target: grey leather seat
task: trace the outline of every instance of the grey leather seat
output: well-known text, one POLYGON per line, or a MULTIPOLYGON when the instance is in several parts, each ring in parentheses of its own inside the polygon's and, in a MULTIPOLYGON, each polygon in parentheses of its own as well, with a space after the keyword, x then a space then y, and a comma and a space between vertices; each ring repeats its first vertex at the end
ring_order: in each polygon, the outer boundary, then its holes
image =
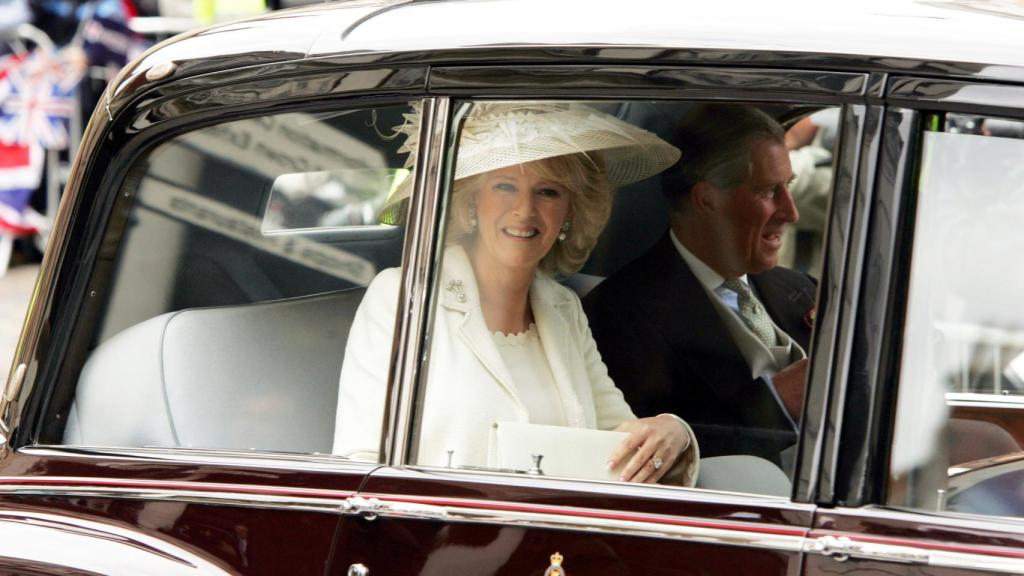
POLYGON ((167 313, 132 326, 98 346, 83 368, 65 432, 65 443, 77 445, 130 447, 159 446, 330 453, 332 446, 339 374, 350 326, 365 289, 360 288, 334 293, 257 304, 185 310, 167 313))
POLYGON ((728 455, 704 458, 700 462, 700 470, 696 487, 724 491, 788 497, 792 494, 792 484, 782 469, 766 459, 748 455, 728 455))

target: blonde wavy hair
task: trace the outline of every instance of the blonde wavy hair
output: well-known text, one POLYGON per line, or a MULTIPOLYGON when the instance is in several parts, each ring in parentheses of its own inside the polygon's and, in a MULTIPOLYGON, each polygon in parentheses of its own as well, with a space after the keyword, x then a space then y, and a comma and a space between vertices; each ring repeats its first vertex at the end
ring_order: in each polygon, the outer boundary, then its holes
MULTIPOLYGON (((539 264, 541 270, 551 275, 567 277, 578 271, 587 260, 611 214, 613 187, 609 181, 606 164, 598 151, 586 154, 578 153, 543 159, 520 165, 538 177, 558 183, 571 191, 570 206, 568 220, 570 225, 565 240, 557 240, 539 264)), ((470 224, 474 197, 478 192, 485 173, 457 180, 454 184, 449 212, 446 245, 468 244, 476 240, 477 229, 470 224)))

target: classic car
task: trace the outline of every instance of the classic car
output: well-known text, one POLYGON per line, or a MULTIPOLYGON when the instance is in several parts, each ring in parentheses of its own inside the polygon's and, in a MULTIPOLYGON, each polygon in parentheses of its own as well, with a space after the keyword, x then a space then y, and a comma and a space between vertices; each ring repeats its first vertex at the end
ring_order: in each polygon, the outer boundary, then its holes
MULTIPOLYGON (((1024 7, 997 0, 877 1, 828 6, 815 2, 596 2, 354 0, 290 10, 186 33, 154 47, 119 73, 90 121, 72 169, 0 406, 0 572, 19 574, 807 574, 1024 574, 1024 313, 1021 308, 1024 199, 1024 7), (788 128, 810 120, 816 127, 814 160, 795 176, 826 183, 807 197, 784 264, 818 278, 805 398, 789 461, 769 474, 752 461, 691 487, 627 483, 552 472, 564 454, 548 453, 533 466, 466 466, 456 453, 440 464, 417 454, 435 305, 447 289, 437 283, 460 123, 472 106, 484 101, 578 102, 667 138, 679 118, 702 102, 732 102, 757 107, 788 128), (379 434, 367 454, 334 453, 339 380, 350 327, 369 282, 382 270, 398 267, 401 283, 391 348, 374 351, 390 369, 379 434), (388 198, 403 186, 412 191, 399 219, 379 217, 388 198), (418 113, 415 164, 395 131, 418 113)), ((658 241, 669 223, 660 179, 653 177, 617 191, 609 224, 581 273, 561 280, 582 295, 658 241)))

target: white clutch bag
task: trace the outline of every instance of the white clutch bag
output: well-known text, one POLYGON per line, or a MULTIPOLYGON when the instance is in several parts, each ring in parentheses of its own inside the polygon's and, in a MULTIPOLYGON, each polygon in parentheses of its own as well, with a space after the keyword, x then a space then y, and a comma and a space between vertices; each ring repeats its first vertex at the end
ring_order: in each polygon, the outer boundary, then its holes
POLYGON ((618 481, 618 473, 607 469, 606 464, 611 454, 628 435, 628 433, 591 429, 508 422, 496 422, 492 424, 488 456, 488 467, 530 472, 535 466, 535 455, 542 455, 538 468, 543 475, 576 478, 618 481))

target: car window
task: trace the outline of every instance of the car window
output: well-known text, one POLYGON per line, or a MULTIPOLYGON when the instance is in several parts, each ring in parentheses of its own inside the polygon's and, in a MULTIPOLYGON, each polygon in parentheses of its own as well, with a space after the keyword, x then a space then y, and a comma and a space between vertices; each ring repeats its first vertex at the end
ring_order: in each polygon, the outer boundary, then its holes
MULTIPOLYGON (((116 253, 98 264, 94 284, 107 287, 94 297, 105 299, 68 413, 63 442, 78 445, 130 447, 146 446, 331 453, 333 443, 339 372, 352 344, 347 337, 368 284, 382 270, 400 266, 405 228, 394 218, 377 218, 388 197, 409 181, 413 164, 398 152, 399 143, 390 135, 409 105, 323 112, 287 113, 227 121, 176 136, 152 149, 132 167, 118 195, 130 199, 116 253)), ((388 366, 391 341, 372 351, 374 360, 388 366)), ((394 315, 374 328, 390 331, 394 315)))
MULTIPOLYGON (((794 106, 635 101, 604 102, 480 101, 458 103, 453 130, 458 132, 436 273, 424 380, 417 392, 410 462, 418 466, 617 481, 658 479, 667 484, 789 495, 809 347, 824 226, 832 183, 832 149, 837 121, 834 112, 794 106), (681 194, 669 193, 698 184, 684 179, 714 180, 716 211, 681 233, 696 252, 718 254, 727 244, 729 257, 744 261, 741 275, 747 282, 772 343, 761 342, 740 311, 736 291, 724 298, 701 284, 689 267, 669 232, 681 194), (701 141, 681 140, 679 133, 701 125, 701 136, 730 152, 703 159, 701 141), (784 375, 773 384, 770 377, 793 363, 788 391, 795 393, 795 410, 790 415, 781 392, 784 375), (713 127, 732 125, 733 117, 751 124, 750 133, 722 134, 713 127), (733 379, 724 397, 706 385, 726 374, 733 379), (817 215, 806 228, 795 227, 804 204, 817 215), (714 357, 722 360, 695 371, 690 360, 714 357), (805 120, 803 135, 788 140, 786 130, 805 120), (718 230, 709 246, 697 240, 706 228, 718 230), (689 163, 714 172, 675 173, 689 163)), ((342 377, 342 389, 361 390, 366 381, 342 377)))
POLYGON ((1024 153, 1024 122, 959 114, 927 115, 922 136, 912 259, 905 321, 898 402, 892 452, 889 503, 919 508, 1017 516, 1024 515, 1024 460, 1020 459, 1024 436, 1024 313, 1018 304, 1024 273, 1015 263, 1024 245, 1019 223, 1024 215, 1024 169, 1019 161, 1024 153))

